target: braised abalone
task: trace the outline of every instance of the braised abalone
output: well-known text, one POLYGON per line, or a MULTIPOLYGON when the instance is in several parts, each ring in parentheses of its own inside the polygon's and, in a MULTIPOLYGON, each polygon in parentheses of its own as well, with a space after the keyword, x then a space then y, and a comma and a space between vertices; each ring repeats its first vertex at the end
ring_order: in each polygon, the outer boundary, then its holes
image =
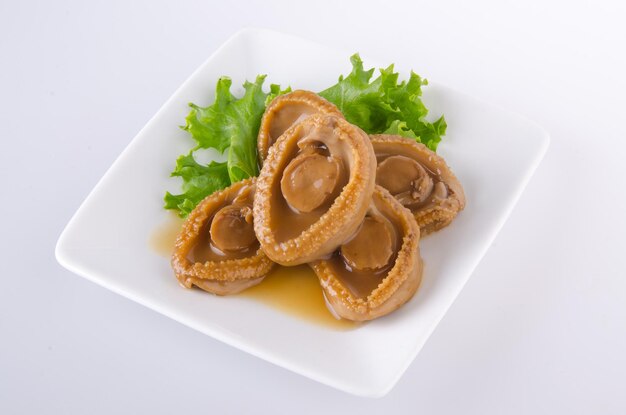
POLYGON ((316 261, 310 264, 320 280, 329 309, 338 317, 356 321, 371 320, 387 314, 397 309, 412 297, 419 286, 423 267, 419 249, 420 230, 412 214, 384 188, 376 186, 368 212, 356 232, 327 259, 316 261))
POLYGON ((343 116, 336 106, 318 95, 312 92, 304 90, 297 90, 290 93, 276 97, 267 107, 262 118, 257 143, 259 161, 261 165, 266 158, 269 149, 276 141, 280 135, 293 125, 314 114, 327 114, 342 118, 343 116))
POLYGON ((252 209, 256 179, 252 178, 234 184, 228 188, 207 197, 190 213, 176 242, 171 264, 177 278, 181 284, 190 289, 194 285, 204 290, 220 295, 233 294, 259 283, 275 264, 263 253, 254 233, 252 209))
POLYGON ((316 114, 312 115, 286 130, 270 150, 257 182, 257 191, 254 203, 254 230, 263 250, 273 261, 285 265, 303 264, 330 254, 351 235, 356 231, 362 221, 370 202, 375 182, 376 159, 369 138, 363 131, 337 116, 316 114))
POLYGON ((412 139, 393 135, 371 135, 371 140, 377 159, 376 183, 385 188, 393 195, 406 207, 412 211, 421 229, 422 236, 438 230, 448 225, 465 206, 465 197, 463 189, 459 181, 447 165, 443 158, 426 147, 412 139))

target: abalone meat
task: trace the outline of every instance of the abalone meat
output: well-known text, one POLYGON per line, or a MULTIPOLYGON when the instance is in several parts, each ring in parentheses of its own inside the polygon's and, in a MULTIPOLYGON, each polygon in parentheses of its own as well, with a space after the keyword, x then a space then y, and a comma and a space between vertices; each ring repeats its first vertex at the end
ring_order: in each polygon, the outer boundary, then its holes
POLYGON ((376 159, 368 136, 359 128, 336 116, 315 114, 294 125, 282 134, 269 152, 257 181, 257 190, 254 202, 254 230, 263 250, 270 259, 283 265, 296 265, 316 260, 331 253, 357 230, 369 206, 375 182, 376 159))
POLYGON ((188 288, 195 286, 218 295, 234 294, 259 283, 275 264, 263 253, 254 233, 252 209, 256 179, 252 178, 238 182, 219 192, 214 193, 203 200, 188 216, 176 241, 171 264, 177 278, 181 284, 188 288))
POLYGON ((384 188, 376 186, 368 212, 356 232, 327 259, 316 261, 310 264, 320 281, 329 310, 338 317, 356 321, 371 320, 390 313, 404 304, 414 295, 421 281, 423 266, 419 249, 420 230, 411 212, 407 209, 384 188))
POLYGON ((276 97, 267 107, 262 118, 257 143, 259 161, 262 166, 269 149, 276 141, 280 135, 293 125, 314 114, 327 114, 342 118, 343 116, 336 106, 318 95, 312 92, 304 90, 298 90, 276 97))
POLYGON ((465 196, 462 186, 443 158, 432 151, 422 144, 412 139, 393 135, 370 135, 371 140, 377 159, 376 183, 385 188, 393 195, 406 207, 412 211, 421 229, 422 237, 447 226, 465 206, 465 196))

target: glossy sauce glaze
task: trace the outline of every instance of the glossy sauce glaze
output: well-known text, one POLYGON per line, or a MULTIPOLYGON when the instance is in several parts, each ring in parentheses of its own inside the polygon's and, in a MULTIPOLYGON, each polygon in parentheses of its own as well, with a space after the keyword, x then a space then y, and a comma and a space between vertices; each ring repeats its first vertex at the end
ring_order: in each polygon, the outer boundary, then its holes
POLYGON ((406 207, 410 209, 427 208, 434 205, 439 200, 445 199, 448 194, 448 188, 441 178, 441 171, 431 169, 432 160, 428 159, 428 164, 415 159, 414 155, 397 154, 393 155, 377 152, 377 184, 386 188, 406 207))
POLYGON ((322 290, 315 274, 306 264, 293 267, 276 266, 273 271, 268 274, 262 283, 243 291, 239 295, 257 300, 269 306, 310 322, 337 330, 349 330, 357 328, 360 324, 344 319, 336 319, 327 308, 322 290))
MULTIPOLYGON (((382 204, 376 203, 363 221, 366 223, 372 219, 385 223, 385 227, 377 227, 373 233, 362 235, 364 229, 360 228, 354 238, 360 239, 357 251, 363 255, 357 260, 365 266, 360 270, 350 263, 350 258, 345 255, 344 248, 353 241, 348 241, 341 249, 337 250, 329 261, 329 265, 335 274, 337 279, 358 298, 367 298, 380 284, 394 265, 398 251, 402 243, 402 233, 398 224, 394 221, 393 216, 382 204), (376 266, 369 267, 367 262, 377 262, 376 266), (387 227, 390 232, 386 235, 381 230, 387 227), (380 258, 380 252, 387 251, 385 255, 380 258)), ((374 203, 378 200, 374 198, 374 203)))
POLYGON ((259 244, 255 237, 252 222, 252 203, 254 195, 254 186, 244 186, 235 193, 226 197, 222 204, 214 206, 212 214, 203 226, 198 235, 197 241, 189 251, 187 257, 189 261, 203 263, 208 261, 217 262, 232 259, 239 259, 253 256, 257 252, 259 244))
POLYGON ((279 167, 282 171, 281 180, 277 180, 272 187, 272 194, 274 210, 272 217, 276 219, 272 224, 276 231, 278 241, 285 241, 296 237, 320 219, 323 214, 328 210, 349 180, 349 171, 342 158, 336 156, 332 150, 339 146, 333 142, 333 129, 328 127, 307 131, 299 141, 292 144, 284 165, 279 167), (298 209, 299 206, 308 206, 308 209, 298 209), (331 148, 325 143, 332 142, 331 148), (308 180, 302 178, 306 175, 308 180))
POLYGON ((284 106, 275 112, 270 128, 270 144, 273 144, 281 134, 285 132, 288 128, 307 117, 319 111, 314 107, 306 103, 291 103, 293 104, 284 106))
POLYGON ((248 257, 255 254, 254 253, 258 250, 259 244, 256 240, 249 246, 242 249, 232 250, 226 252, 217 247, 211 237, 211 227, 212 223, 210 220, 203 228, 200 233, 198 242, 189 252, 187 256, 191 262, 221 261, 228 259, 236 259, 248 257))
POLYGON ((377 159, 378 166, 376 178, 377 184, 389 190, 392 195, 406 207, 411 210, 419 226, 422 237, 449 225, 459 212, 464 209, 466 202, 463 187, 443 158, 424 145, 408 138, 393 135, 375 134, 370 137, 377 159))
MULTIPOLYGON (((336 330, 350 330, 356 328, 360 324, 345 319, 339 320, 334 317, 326 306, 322 290, 315 274, 306 264, 294 267, 288 267, 276 266, 259 285, 254 286, 238 294, 244 297, 250 298, 309 322, 336 330)), ((169 259, 172 254, 174 244, 184 220, 172 213, 167 220, 155 229, 148 241, 150 249, 161 256, 169 259)))
POLYGON ((182 226, 184 220, 176 215, 174 212, 168 212, 167 219, 156 228, 149 237, 148 244, 151 250, 161 256, 169 258, 173 252, 176 239, 181 230, 182 226))

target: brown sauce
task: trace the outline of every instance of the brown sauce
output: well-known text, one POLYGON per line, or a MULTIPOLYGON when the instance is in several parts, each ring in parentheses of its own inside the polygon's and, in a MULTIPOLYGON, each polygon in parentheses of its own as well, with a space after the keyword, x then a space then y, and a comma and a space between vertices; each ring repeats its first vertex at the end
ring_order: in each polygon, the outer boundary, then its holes
POLYGON ((187 258, 192 262, 204 262, 209 261, 216 262, 231 259, 236 259, 248 257, 254 255, 258 249, 259 245, 258 241, 248 248, 240 250, 234 251, 223 252, 215 245, 211 239, 210 226, 211 228, 211 221, 208 221, 201 230, 197 242, 189 252, 187 258))
POLYGON ((269 306, 310 322, 338 330, 348 330, 357 328, 360 324, 344 319, 336 319, 326 307, 322 289, 314 272, 306 265, 293 267, 276 266, 272 272, 259 284, 246 290, 238 295, 255 299, 269 306))
POLYGON ((351 269, 337 250, 330 261, 330 266, 338 280, 356 297, 365 299, 384 279, 395 262, 395 253, 389 265, 376 270, 357 270, 351 269))
POLYGON ((235 193, 226 195, 222 202, 216 202, 209 214, 209 218, 203 226, 199 233, 196 241, 187 254, 187 259, 191 262, 205 262, 209 261, 216 262, 232 259, 238 259, 248 257, 253 255, 258 251, 259 244, 254 236, 245 235, 246 230, 251 231, 252 225, 250 224, 248 229, 243 228, 240 221, 232 222, 233 221, 224 222, 224 225, 233 224, 240 225, 236 228, 232 229, 233 233, 229 234, 229 230, 218 229, 222 238, 232 238, 235 240, 229 241, 231 245, 236 245, 238 235, 237 231, 243 231, 244 241, 253 241, 252 245, 236 250, 224 250, 219 248, 220 244, 216 243, 212 238, 211 232, 213 221, 221 217, 221 220, 228 219, 228 215, 224 216, 220 216, 220 212, 235 205, 251 209, 252 202, 254 195, 254 187, 250 186, 244 186, 235 193))
MULTIPOLYGON (((323 214, 330 208, 349 180, 349 169, 341 158, 341 163, 339 179, 333 192, 327 200, 319 207, 309 212, 299 212, 291 207, 282 194, 280 180, 276 180, 272 187, 272 217, 274 221, 271 226, 276 230, 276 240, 283 241, 294 239, 320 219, 323 214)), ((325 140, 332 140, 333 130, 329 126, 317 130, 300 132, 301 136, 290 144, 289 155, 279 167, 281 174, 277 176, 282 179, 282 173, 292 160, 300 154, 313 151, 324 156, 331 156, 332 152, 325 144, 325 140), (302 148, 298 147, 298 142, 303 139, 312 139, 315 143, 302 148)))
POLYGON ((282 107, 274 113, 274 116, 270 125, 270 135, 271 143, 274 143, 282 133, 294 124, 311 115, 318 112, 316 108, 304 103, 291 103, 282 107))
POLYGON ((430 165, 419 157, 416 157, 410 153, 404 154, 400 152, 391 154, 389 154, 377 151, 376 154, 378 165, 387 158, 393 155, 401 155, 416 160, 424 169, 431 178, 433 180, 434 186, 432 193, 424 200, 420 202, 408 203, 403 203, 403 205, 411 210, 422 209, 428 208, 436 204, 437 200, 441 197, 440 193, 445 192, 444 199, 449 191, 447 184, 443 181, 439 169, 436 173, 430 165), (437 188, 443 186, 442 190, 437 188), (435 189, 438 190, 436 193, 435 189))
POLYGON ((338 249, 329 261, 329 264, 338 280, 358 298, 367 298, 370 293, 381 283, 395 264, 397 254, 402 245, 402 240, 403 234, 401 225, 397 221, 394 215, 384 204, 379 202, 374 193, 373 201, 380 214, 389 221, 394 230, 394 238, 392 247, 393 253, 387 264, 379 269, 363 270, 352 269, 340 253, 338 249))
POLYGON ((151 250, 164 257, 170 258, 174 250, 174 245, 178 235, 180 232, 184 220, 179 217, 173 212, 168 212, 168 216, 167 220, 160 224, 149 237, 148 243, 151 250))
POLYGON ((297 212, 290 207, 280 191, 274 190, 272 206, 278 213, 272 215, 273 221, 272 225, 276 231, 276 239, 281 242, 296 238, 305 230, 318 221, 323 214, 326 206, 319 208, 307 213, 297 212))
MULTIPOLYGON (((322 289, 314 272, 306 265, 294 267, 283 267, 277 265, 271 273, 259 284, 244 291, 237 295, 250 298, 306 321, 336 330, 349 330, 357 328, 359 324, 348 320, 337 320, 326 307, 322 289)), ((151 250, 162 256, 167 258, 171 256, 176 239, 181 230, 183 220, 173 213, 169 213, 167 220, 158 226, 148 239, 148 244, 151 250)))

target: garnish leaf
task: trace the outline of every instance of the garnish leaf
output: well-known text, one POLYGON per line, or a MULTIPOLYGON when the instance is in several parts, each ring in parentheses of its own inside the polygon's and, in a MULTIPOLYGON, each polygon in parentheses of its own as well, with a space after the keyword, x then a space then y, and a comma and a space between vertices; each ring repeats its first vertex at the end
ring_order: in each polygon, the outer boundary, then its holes
POLYGON ((419 141, 419 137, 408 127, 405 121, 394 120, 389 127, 382 133, 393 135, 399 135, 401 136, 415 139, 419 141))
POLYGON ((165 209, 177 209, 183 218, 205 197, 236 182, 258 174, 257 151, 257 138, 261 118, 267 103, 277 96, 289 92, 290 88, 282 90, 279 85, 271 84, 269 93, 263 92, 262 88, 266 75, 258 75, 254 83, 245 81, 244 86, 244 95, 239 99, 231 93, 232 80, 226 76, 218 79, 215 92, 215 101, 209 107, 203 107, 190 103, 191 110, 186 119, 186 125, 182 128, 190 133, 196 145, 189 154, 179 157, 177 164, 172 176, 181 177, 183 181, 182 194, 174 195, 168 192, 165 196, 165 209), (206 166, 197 163, 192 155, 196 150, 214 148, 221 153, 227 152, 227 161, 223 163, 213 162, 206 166))
POLYGON ((187 123, 184 129, 190 132, 197 145, 195 149, 202 148, 214 148, 221 152, 228 150, 228 170, 232 183, 256 175, 258 171, 256 156, 256 139, 260 123, 260 119, 265 109, 265 101, 268 95, 261 90, 266 75, 259 75, 254 83, 245 82, 244 87, 245 91, 244 96, 240 99, 235 98, 230 91, 232 83, 231 79, 227 77, 222 77, 218 80, 215 97, 215 102, 210 106, 203 108, 191 103, 192 110, 186 119, 187 123))
POLYGON ((338 83, 321 92, 320 95, 338 106, 348 121, 360 127, 366 132, 371 134, 382 133, 391 133, 413 138, 435 151, 446 130, 446 123, 443 117, 432 123, 424 119, 429 112, 421 100, 422 92, 420 88, 428 83, 412 71, 408 81, 398 82, 399 74, 395 72, 393 65, 380 70, 380 76, 371 81, 375 69, 365 70, 359 55, 355 54, 350 58, 353 68, 351 73, 347 77, 340 76, 338 83))
POLYGON ((217 83, 215 95, 215 100, 213 104, 204 108, 191 103, 189 105, 192 109, 186 119, 186 125, 182 128, 189 132, 198 145, 194 148, 215 148, 221 153, 230 146, 230 131, 234 127, 228 114, 232 111, 233 102, 236 100, 229 90, 232 84, 231 78, 225 77, 220 77, 217 83))
POLYGON ((174 195, 169 192, 167 192, 164 198, 166 209, 173 209, 178 210, 179 216, 183 217, 187 216, 200 201, 210 194, 227 187, 231 184, 229 176, 226 162, 219 163, 212 162, 205 166, 197 163, 191 152, 187 155, 180 156, 177 160, 175 169, 170 175, 174 177, 180 177, 183 179, 182 194, 174 195))
MULTIPOLYGON (((203 107, 190 103, 191 109, 183 129, 189 132, 196 144, 189 154, 179 157, 172 175, 183 179, 182 194, 175 195, 168 192, 165 196, 165 209, 177 209, 180 216, 184 217, 205 197, 236 182, 258 174, 257 153, 257 139, 261 118, 267 105, 278 95, 290 92, 291 88, 281 89, 279 85, 271 84, 269 93, 263 92, 262 88, 266 75, 258 75, 254 83, 244 82, 244 95, 239 99, 231 93, 232 80, 226 76, 218 79, 215 92, 215 101, 209 106, 203 107), (196 150, 213 148, 222 153, 228 151, 226 162, 203 165, 197 162, 193 155, 196 150)), ((428 83, 412 71, 408 80, 399 82, 399 76, 392 65, 380 69, 380 75, 373 80, 374 69, 365 70, 361 59, 357 53, 350 57, 353 69, 347 76, 340 76, 336 84, 318 94, 336 105, 348 121, 358 126, 369 134, 385 133, 406 136, 424 144, 434 151, 446 131, 447 124, 443 116, 433 122, 426 121, 428 111, 421 99, 421 87, 428 83)))
POLYGON ((382 132, 386 126, 386 114, 392 110, 383 99, 383 91, 380 77, 370 83, 374 69, 364 70, 362 61, 357 53, 350 58, 353 68, 351 73, 347 77, 340 76, 338 83, 318 94, 336 105, 348 121, 358 126, 367 132, 382 132))
POLYGON ((230 146, 228 150, 228 170, 231 183, 258 175, 257 150, 257 138, 261 118, 265 109, 265 103, 267 96, 261 89, 266 75, 259 75, 254 83, 244 82, 245 95, 240 99, 232 102, 223 115, 224 122, 228 123, 224 133, 230 136, 230 146))
POLYGON ((286 94, 287 93, 292 92, 292 91, 291 87, 287 87, 286 89, 282 90, 280 89, 280 85, 275 84, 271 84, 270 87, 270 92, 267 96, 265 101, 265 105, 266 107, 270 104, 273 99, 280 95, 286 94))

